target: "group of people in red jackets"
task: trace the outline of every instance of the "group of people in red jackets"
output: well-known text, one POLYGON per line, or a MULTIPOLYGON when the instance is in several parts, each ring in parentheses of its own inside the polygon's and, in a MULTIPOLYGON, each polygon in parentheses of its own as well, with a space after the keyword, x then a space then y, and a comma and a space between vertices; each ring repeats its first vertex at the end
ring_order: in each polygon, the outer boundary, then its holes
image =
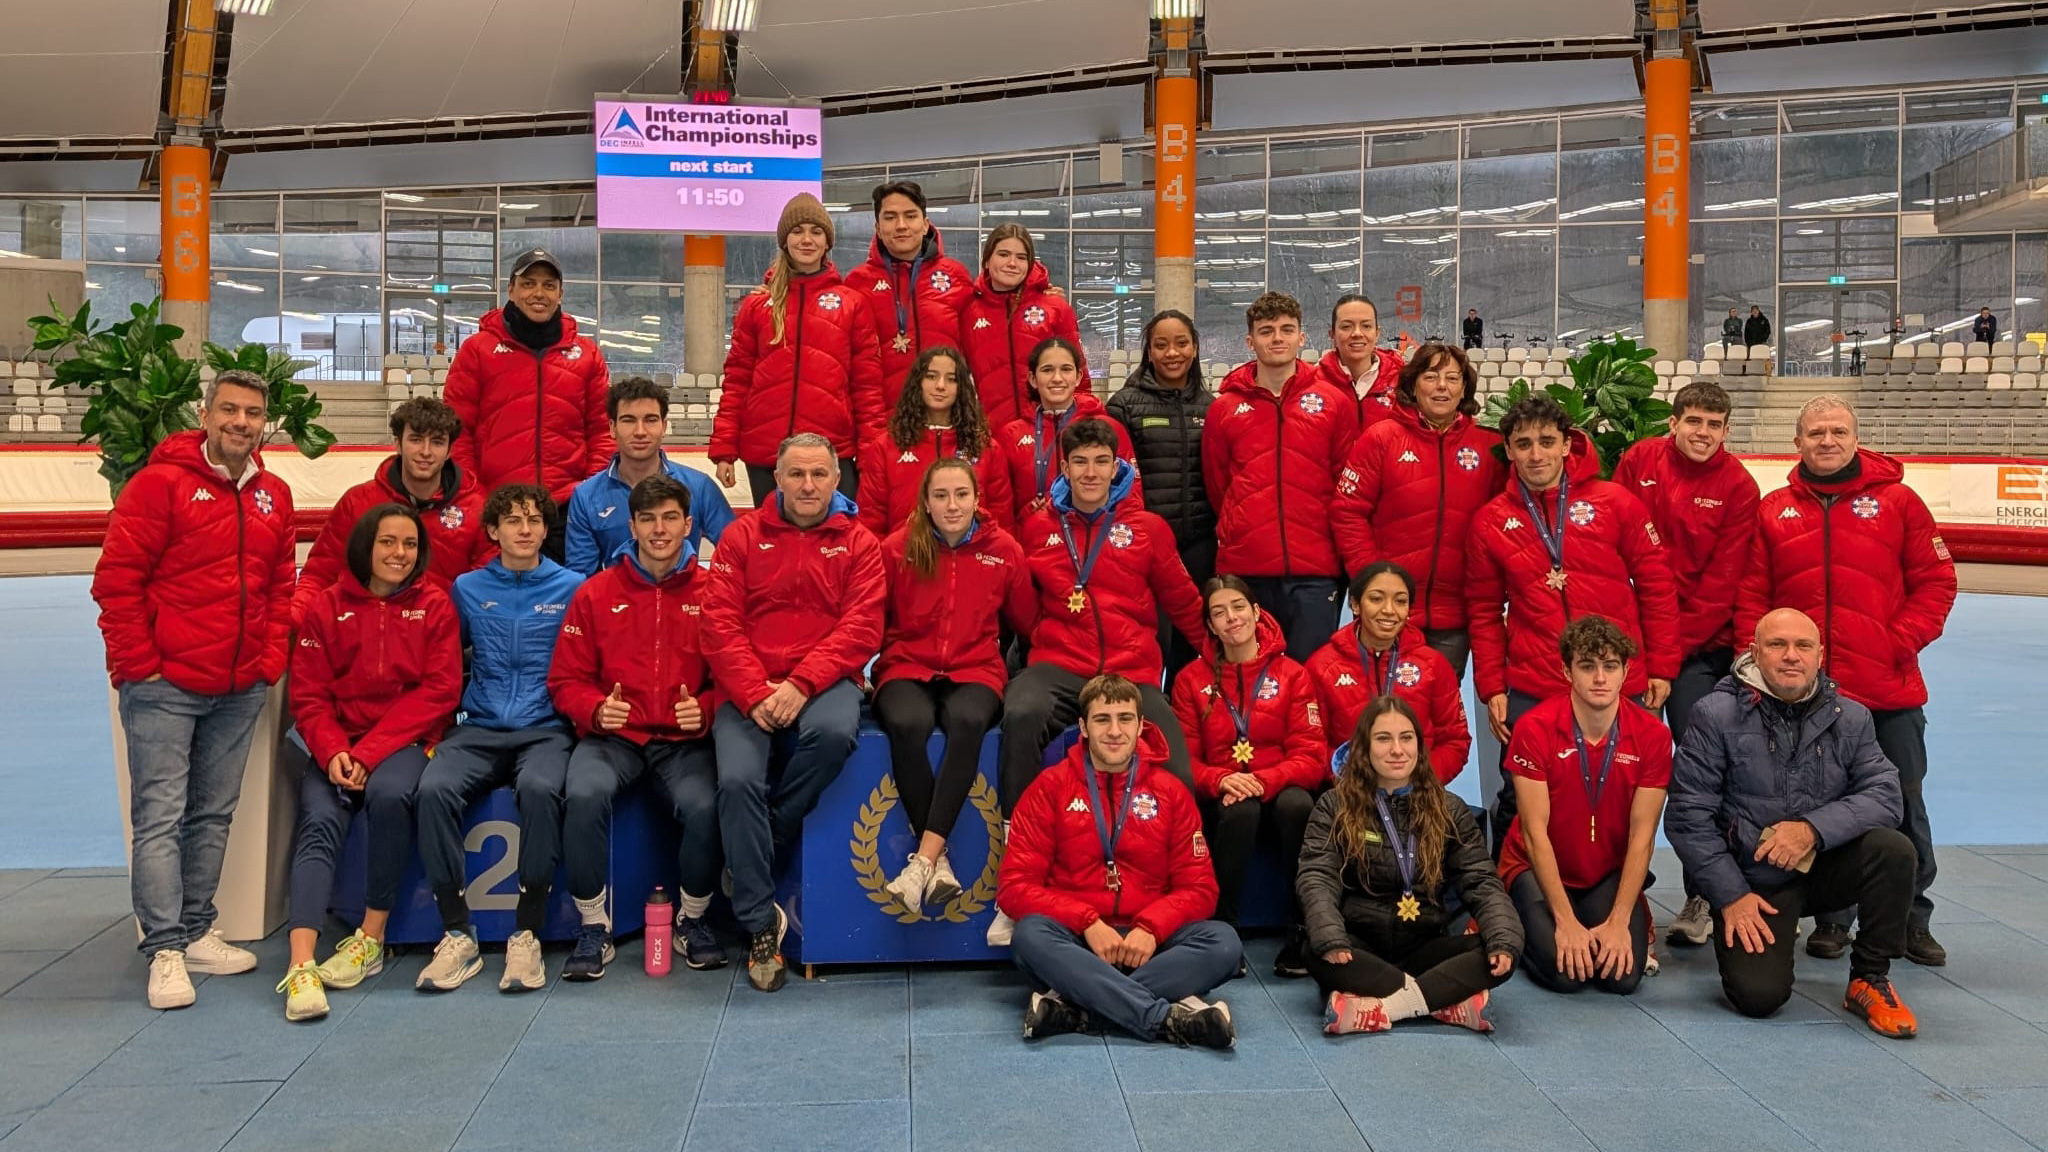
MULTIPOLYGON (((418 985, 448 992, 482 969, 448 835, 464 801, 495 781, 518 789, 523 831, 520 915, 501 990, 544 984, 536 930, 559 861, 584 924, 563 976, 595 980, 613 955, 604 839, 613 798, 646 775, 683 825, 678 953, 692 968, 726 963, 705 918, 723 860, 755 987, 781 988, 787 912, 772 901, 775 863, 855 745, 863 695, 887 736, 914 847, 886 889, 909 914, 941 909, 962 893, 946 847, 997 724, 1005 850, 990 933, 1036 981, 1025 1036, 1100 1028, 1219 1048, 1235 1042, 1227 1002, 1203 999, 1244 965, 1236 926, 1258 844, 1274 843, 1295 881, 1277 973, 1316 979, 1330 1032, 1377 1031, 1422 1014, 1484 1031, 1487 993, 1520 964, 1545 987, 1631 989, 1651 964, 1647 863, 1668 792, 1732 790, 1684 805, 1687 902, 1673 939, 1716 945, 1731 1001, 1747 1012, 1791 986, 1787 908, 1863 906, 1849 1001, 1883 1032, 1911 1034, 1883 968, 1892 956, 1943 962, 1926 924, 1934 860, 1920 788, 1926 765, 1917 652, 1939 634, 1956 586, 1945 548, 1893 460, 1856 448, 1853 411, 1831 396, 1807 406, 1791 485, 1767 499, 1725 447, 1730 399, 1707 382, 1679 393, 1669 435, 1634 446, 1606 481, 1592 442, 1547 395, 1521 401, 1492 430, 1477 425, 1476 376, 1461 349, 1428 343, 1405 359, 1378 348, 1377 309, 1360 295, 1334 305, 1327 358, 1306 364, 1301 305, 1269 292, 1246 311, 1249 360, 1208 392, 1193 321, 1169 310, 1146 325, 1144 361, 1106 406, 1093 398, 1073 319, 1018 225, 991 230, 976 279, 944 255, 914 183, 878 187, 872 258, 843 281, 830 264, 831 218, 806 195, 784 210, 774 266, 738 312, 710 456, 725 487, 747 466, 757 510, 703 534, 717 490, 682 478, 631 428, 646 382, 607 380, 600 353, 560 310, 559 273, 544 251, 516 261, 509 301, 457 355, 438 458, 393 421, 401 454, 305 588, 250 543, 290 499, 246 441, 248 389, 224 375, 198 433, 174 439, 121 499, 95 585, 132 741, 200 738, 147 723, 144 705, 185 712, 275 681, 290 651, 304 806, 287 1015, 305 1019, 382 964, 382 924, 415 830, 449 930, 418 985), (1732 730, 1753 720, 1794 749, 1819 700, 1864 712, 1852 780, 1876 789, 1851 819, 1772 809, 1744 775, 1762 744, 1732 730), (156 703, 140 691, 208 644, 164 644, 149 605, 201 594, 239 596, 251 648, 156 703), (373 875, 363 924, 322 964, 312 958, 338 843, 355 811, 370 819, 373 875), (1486 820, 1444 790, 1471 757, 1461 684, 1469 663, 1507 778, 1486 820), (557 509, 575 499, 586 515, 595 575, 565 569, 546 554, 557 509), (1721 717, 1708 698, 1746 692, 1750 710, 1721 717), (1049 769, 1045 751, 1070 726, 1081 738, 1049 769), (461 749, 438 778, 427 750, 461 749), (1897 844, 1867 839, 1888 814, 1897 844), (1725 730, 1688 731, 1708 711, 1725 730)), ((137 821, 137 899, 156 1003, 192 1002, 184 966, 236 971, 245 956, 184 912, 211 890, 169 898, 142 880, 178 821, 137 821)), ((1841 955, 1851 912, 1821 912, 1808 952, 1841 955)), ((1849 804, 1840 772, 1797 791, 1814 804, 1849 804)))

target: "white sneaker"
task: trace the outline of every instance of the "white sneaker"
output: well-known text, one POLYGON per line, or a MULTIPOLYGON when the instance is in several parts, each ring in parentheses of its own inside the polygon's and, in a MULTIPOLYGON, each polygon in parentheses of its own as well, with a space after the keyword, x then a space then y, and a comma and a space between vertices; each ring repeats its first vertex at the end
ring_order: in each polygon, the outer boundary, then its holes
POLYGON ((370 939, 360 929, 337 944, 335 954, 317 967, 323 987, 334 987, 338 989, 351 989, 361 984, 363 980, 381 973, 385 959, 385 950, 381 941, 370 939))
POLYGON ((248 972, 257 967, 258 959, 252 952, 226 942, 219 930, 215 928, 187 946, 184 953, 186 969, 190 972, 211 975, 230 975, 248 972))
POLYGON ((196 1000, 196 993, 188 975, 185 953, 173 948, 158 951, 151 959, 147 996, 149 1007, 159 1010, 169 1010, 190 1006, 196 1000))
POLYGON ((1005 913, 998 909, 987 930, 985 939, 989 947, 1006 947, 1011 944, 1016 923, 1005 913))
POLYGON ((289 969, 285 978, 276 989, 287 996, 285 1012, 288 1021, 298 1022, 323 1018, 329 1013, 329 1005, 325 996, 318 966, 309 961, 289 969))
POLYGON ((499 985, 500 991, 510 993, 538 990, 545 986, 546 978, 541 944, 530 930, 519 930, 506 941, 505 966, 499 985))
POLYGON ((436 946, 434 956, 416 980, 416 989, 423 991, 442 992, 454 990, 483 970, 483 963, 476 940, 466 932, 446 931, 441 941, 436 946))
POLYGON ((921 915, 923 898, 934 871, 933 867, 920 856, 912 853, 905 868, 885 886, 888 891, 895 895, 907 911, 914 915, 921 915))
POLYGON ((1710 904, 1704 897, 1694 896, 1688 898, 1680 913, 1668 927, 1667 940, 1674 945, 1704 945, 1710 941, 1712 933, 1712 921, 1710 904))
POLYGON ((924 892, 924 901, 940 908, 948 905, 962 893, 962 886, 950 866, 948 854, 942 851, 938 857, 924 892))

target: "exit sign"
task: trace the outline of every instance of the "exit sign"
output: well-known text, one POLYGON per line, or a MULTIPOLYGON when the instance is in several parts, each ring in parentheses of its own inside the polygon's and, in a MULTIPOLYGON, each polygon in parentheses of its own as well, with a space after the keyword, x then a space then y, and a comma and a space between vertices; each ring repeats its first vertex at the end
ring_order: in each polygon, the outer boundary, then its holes
POLYGON ((433 293, 439 295, 447 295, 450 291, 449 285, 438 283, 432 286, 433 293))
POLYGON ((1828 278, 1828 283, 1832 285, 1847 284, 1847 279, 1845 275, 1835 275, 1828 278))

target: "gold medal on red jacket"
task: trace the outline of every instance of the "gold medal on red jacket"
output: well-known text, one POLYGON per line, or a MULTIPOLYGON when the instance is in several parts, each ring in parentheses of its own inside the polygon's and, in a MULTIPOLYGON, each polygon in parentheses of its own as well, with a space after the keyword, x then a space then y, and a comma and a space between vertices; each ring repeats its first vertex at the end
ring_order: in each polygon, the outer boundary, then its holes
POLYGON ((1404 922, 1412 922, 1420 919, 1421 911, 1419 900, 1412 892, 1404 892, 1397 904, 1396 911, 1397 916, 1404 922))
POLYGON ((895 337, 892 343, 893 350, 898 353, 905 353, 911 350, 911 341, 907 334, 899 332, 895 337))
POLYGON ((1240 764, 1250 764, 1254 757, 1254 747, 1248 739, 1240 738, 1232 748, 1231 755, 1234 761, 1240 764))
POLYGON ((1554 567, 1545 576, 1546 584, 1552 589, 1561 591, 1566 587, 1568 580, 1568 573, 1561 568, 1554 567))
POLYGON ((1088 598, 1084 589, 1077 587, 1072 590, 1067 600, 1067 605, 1069 612, 1078 614, 1085 611, 1088 605, 1088 598))

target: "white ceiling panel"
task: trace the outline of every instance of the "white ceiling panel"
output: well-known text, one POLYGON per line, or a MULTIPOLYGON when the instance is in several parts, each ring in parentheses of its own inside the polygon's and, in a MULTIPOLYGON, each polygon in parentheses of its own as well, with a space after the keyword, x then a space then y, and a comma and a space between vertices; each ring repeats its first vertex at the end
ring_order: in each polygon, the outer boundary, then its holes
POLYGON ((0 136, 51 137, 82 135, 146 135, 154 130, 162 82, 162 53, 168 18, 164 0, 67 0, 62 6, 16 5, 24 11, 10 12, 5 35, 0 37, 0 136))
POLYGON ((754 96, 817 98, 930 85, 1070 71, 1091 66, 1143 60, 1148 36, 1145 4, 1135 0, 762 0, 759 30, 741 37, 740 90, 754 96))
POLYGON ((1704 31, 1799 24, 1806 22, 1893 16, 1942 11, 1965 11, 1973 6, 1953 0, 1699 0, 1700 21, 1704 31))
POLYGON ((1634 21, 1632 0, 1461 0, 1452 11, 1429 3, 1399 4, 1375 0, 1208 0, 1205 22, 1209 52, 1216 53, 1275 50, 1336 49, 1560 39, 1630 35, 1634 21))
POLYGON ((587 110, 596 93, 631 90, 672 92, 678 87, 682 7, 673 0, 354 0, 280 0, 270 16, 238 20, 229 71, 226 127, 239 128, 587 110))

